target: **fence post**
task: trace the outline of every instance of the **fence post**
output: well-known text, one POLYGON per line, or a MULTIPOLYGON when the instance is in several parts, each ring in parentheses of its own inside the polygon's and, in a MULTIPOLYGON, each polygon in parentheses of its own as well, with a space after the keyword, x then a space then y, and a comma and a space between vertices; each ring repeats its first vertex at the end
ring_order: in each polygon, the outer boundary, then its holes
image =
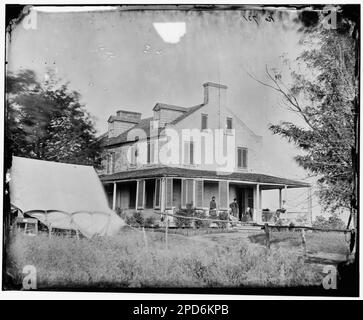
POLYGON ((165 229, 165 237, 166 249, 168 249, 168 230, 169 218, 166 214, 165 218, 166 216, 166 220, 165 224, 166 222, 165 229))
POLYGON ((270 232, 269 228, 268 223, 265 223, 264 228, 265 233, 266 237, 266 245, 269 250, 270 248, 270 232))
POLYGON ((143 227, 143 236, 146 249, 148 249, 148 245, 145 229, 145 227, 143 227))
POLYGON ((305 230, 303 227, 301 230, 301 235, 303 250, 304 256, 306 256, 306 243, 305 230))

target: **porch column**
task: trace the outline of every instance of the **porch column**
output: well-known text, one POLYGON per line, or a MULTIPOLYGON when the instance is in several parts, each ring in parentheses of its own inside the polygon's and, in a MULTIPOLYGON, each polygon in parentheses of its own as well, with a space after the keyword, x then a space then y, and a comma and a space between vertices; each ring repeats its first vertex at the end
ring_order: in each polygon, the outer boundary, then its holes
POLYGON ((260 199, 261 195, 260 185, 258 184, 257 183, 255 192, 256 198, 255 203, 256 205, 254 218, 253 220, 257 223, 262 223, 262 219, 261 214, 262 216, 261 207, 261 203, 260 199))
POLYGON ((288 195, 287 191, 288 187, 287 189, 287 185, 285 185, 284 188, 284 196, 285 208, 286 210, 287 202, 287 193, 288 195))
POLYGON ((116 208, 116 204, 117 190, 117 186, 116 182, 114 182, 113 187, 113 199, 112 206, 112 210, 115 210, 116 208))
POLYGON ((282 207, 282 188, 279 188, 279 209, 283 208, 282 207))
POLYGON ((160 201, 160 211, 163 213, 165 210, 165 178, 161 178, 160 187, 161 196, 160 201))

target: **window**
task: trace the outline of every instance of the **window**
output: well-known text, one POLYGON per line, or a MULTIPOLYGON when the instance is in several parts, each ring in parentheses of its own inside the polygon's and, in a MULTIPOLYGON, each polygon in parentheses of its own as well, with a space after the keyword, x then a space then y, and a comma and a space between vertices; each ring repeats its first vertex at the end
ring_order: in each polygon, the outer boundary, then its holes
POLYGON ((184 164, 188 164, 193 165, 194 163, 194 143, 193 141, 189 141, 184 143, 184 164))
POLYGON ((110 165, 111 159, 109 158, 111 158, 110 154, 107 154, 106 157, 106 173, 109 174, 111 170, 110 167, 111 169, 110 165))
POLYGON ((113 173, 114 172, 115 162, 115 153, 113 152, 108 154, 107 153, 106 160, 107 161, 106 170, 107 174, 113 173))
POLYGON ((202 130, 207 129, 208 125, 208 115, 206 114, 202 114, 201 117, 201 128, 202 130))
POLYGON ((135 166, 137 161, 137 146, 135 145, 133 145, 129 147, 130 149, 130 165, 135 166))
POLYGON ((150 141, 148 141, 147 144, 147 164, 150 164, 151 162, 151 150, 152 146, 150 141))
POLYGON ((237 167, 240 168, 247 168, 247 161, 248 153, 248 149, 246 148, 239 147, 237 150, 237 167))
POLYGON ((233 119, 229 117, 227 117, 226 124, 226 129, 229 130, 233 128, 233 119))

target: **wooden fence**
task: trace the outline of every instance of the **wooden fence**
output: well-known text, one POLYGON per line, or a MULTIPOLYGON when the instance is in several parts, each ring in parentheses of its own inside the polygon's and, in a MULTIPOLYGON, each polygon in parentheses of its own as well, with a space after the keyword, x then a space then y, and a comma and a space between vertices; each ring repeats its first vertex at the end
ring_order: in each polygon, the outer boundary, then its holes
MULTIPOLYGON (((260 227, 265 233, 266 239, 265 243, 267 248, 270 249, 271 241, 271 230, 278 230, 278 231, 286 229, 290 231, 293 230, 297 230, 301 235, 301 243, 303 250, 305 256, 306 254, 306 235, 305 230, 325 232, 329 232, 350 233, 350 252, 352 252, 355 244, 355 229, 329 229, 317 228, 306 226, 300 226, 290 225, 286 226, 274 225, 269 225, 268 223, 262 224, 252 223, 251 225, 256 227, 260 227)), ((190 217, 167 213, 160 213, 160 215, 169 216, 174 218, 187 219, 194 221, 196 220, 210 222, 222 222, 226 224, 227 230, 229 227, 229 223, 234 221, 230 221, 230 215, 228 215, 228 220, 206 218, 190 217)), ((168 237, 169 219, 166 219, 165 228, 165 237, 166 247, 168 247, 168 237)))

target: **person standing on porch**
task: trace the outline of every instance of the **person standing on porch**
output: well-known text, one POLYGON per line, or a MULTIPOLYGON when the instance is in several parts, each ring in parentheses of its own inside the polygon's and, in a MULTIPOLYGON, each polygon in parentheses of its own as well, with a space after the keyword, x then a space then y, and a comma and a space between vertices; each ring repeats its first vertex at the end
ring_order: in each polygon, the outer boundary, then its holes
POLYGON ((216 209, 217 205, 215 200, 215 196, 212 196, 212 198, 210 202, 210 213, 208 214, 212 215, 216 215, 216 209))
POLYGON ((230 206, 232 216, 238 219, 238 205, 237 200, 235 197, 232 203, 230 203, 229 208, 230 206))

